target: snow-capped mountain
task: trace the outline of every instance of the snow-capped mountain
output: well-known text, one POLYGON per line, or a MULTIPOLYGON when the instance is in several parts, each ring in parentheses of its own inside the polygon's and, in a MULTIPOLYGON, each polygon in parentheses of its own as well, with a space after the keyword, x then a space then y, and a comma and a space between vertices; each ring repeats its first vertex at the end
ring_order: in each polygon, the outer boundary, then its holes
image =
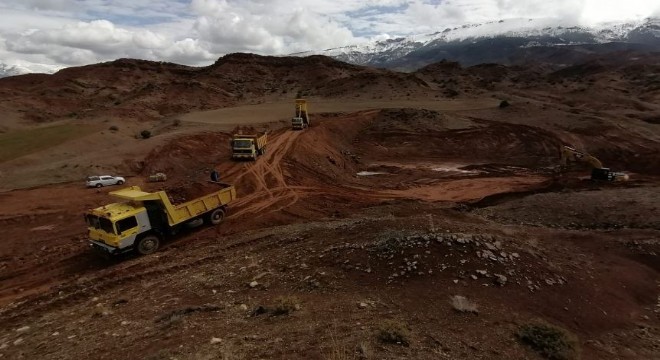
POLYGON ((0 62, 0 78, 25 74, 30 73, 46 73, 48 74, 53 73, 63 68, 60 66, 41 64, 30 63, 21 65, 22 64, 6 64, 0 62))
POLYGON ((561 50, 574 50, 585 54, 624 50, 645 50, 660 51, 660 18, 648 18, 639 21, 612 23, 604 23, 592 26, 577 26, 555 19, 510 19, 478 24, 470 24, 446 29, 430 34, 409 36, 319 51, 314 51, 292 54, 298 56, 305 56, 315 54, 325 55, 354 64, 403 69, 413 69, 444 59, 458 61, 466 65, 490 62, 509 64, 535 59, 540 55, 547 56, 548 48, 564 47, 561 50))

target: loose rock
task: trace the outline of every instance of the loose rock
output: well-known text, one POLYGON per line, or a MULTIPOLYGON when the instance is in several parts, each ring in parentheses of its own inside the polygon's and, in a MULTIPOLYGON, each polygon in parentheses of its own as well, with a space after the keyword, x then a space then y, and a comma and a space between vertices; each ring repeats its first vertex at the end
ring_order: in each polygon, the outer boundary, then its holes
POLYGON ((17 331, 15 332, 22 333, 26 332, 30 330, 30 326, 24 326, 15 330, 17 331))
POLYGON ((494 280, 495 284, 499 285, 500 286, 504 286, 507 282, 508 280, 506 276, 499 274, 494 274, 495 278, 494 280))

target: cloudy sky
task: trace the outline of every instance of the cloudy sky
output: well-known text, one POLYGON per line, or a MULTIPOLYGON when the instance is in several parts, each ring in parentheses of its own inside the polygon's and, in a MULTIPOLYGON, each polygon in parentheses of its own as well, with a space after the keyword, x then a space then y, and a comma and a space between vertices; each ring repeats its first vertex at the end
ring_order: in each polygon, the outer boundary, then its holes
POLYGON ((65 66, 88 64, 125 57, 167 61, 191 65, 207 65, 222 55, 233 52, 247 52, 276 55, 308 50, 318 50, 397 36, 435 32, 451 26, 510 18, 555 18, 580 24, 643 18, 660 15, 660 0, 361 0, 83 0, 0 0, 0 63, 27 66, 38 64, 65 66))

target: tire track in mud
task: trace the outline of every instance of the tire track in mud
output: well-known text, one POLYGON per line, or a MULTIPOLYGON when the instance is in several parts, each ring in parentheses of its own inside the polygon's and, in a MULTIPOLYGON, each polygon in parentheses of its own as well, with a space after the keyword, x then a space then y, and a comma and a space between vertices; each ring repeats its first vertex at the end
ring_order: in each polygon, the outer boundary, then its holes
POLYGON ((267 145, 267 149, 274 149, 274 151, 266 153, 253 164, 248 165, 246 172, 238 176, 234 181, 236 183, 241 180, 244 176, 250 175, 254 179, 258 186, 255 192, 237 200, 234 206, 239 209, 229 217, 239 217, 243 215, 257 213, 286 200, 287 204, 272 211, 277 211, 295 204, 300 198, 296 190, 290 187, 287 182, 281 166, 281 162, 293 145, 296 139, 300 136, 301 132, 286 131, 276 137, 273 142, 267 145), (269 185, 265 177, 270 173, 275 180, 275 184, 269 185), (264 191, 267 195, 264 200, 264 191))

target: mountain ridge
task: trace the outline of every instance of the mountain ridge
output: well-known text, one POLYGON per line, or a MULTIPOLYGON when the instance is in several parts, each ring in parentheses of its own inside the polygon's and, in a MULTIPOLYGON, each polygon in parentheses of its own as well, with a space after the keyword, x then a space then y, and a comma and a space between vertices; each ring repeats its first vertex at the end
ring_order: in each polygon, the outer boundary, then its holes
POLYGON ((314 54, 326 55, 342 61, 360 65, 380 67, 406 71, 411 71, 440 60, 458 61, 467 66, 493 62, 511 65, 526 61, 529 57, 538 58, 534 53, 543 53, 544 48, 573 47, 575 51, 590 54, 601 54, 605 52, 626 50, 647 51, 660 51, 660 18, 647 18, 639 21, 602 23, 592 26, 576 26, 552 19, 516 19, 502 20, 478 24, 469 24, 423 35, 415 35, 317 51, 299 52, 290 55, 297 56, 306 56, 314 54), (608 44, 620 44, 615 46, 608 44))
MULTIPOLYGON (((457 61, 466 66, 476 65, 482 63, 497 63, 512 65, 533 61, 563 66, 588 60, 588 56, 617 51, 628 51, 651 52, 660 51, 660 18, 653 17, 635 21, 601 23, 593 26, 579 26, 560 19, 509 19, 450 27, 428 34, 419 34, 327 49, 292 53, 284 56, 299 56, 324 55, 350 64, 386 68, 402 71, 411 71, 441 60, 457 61), (547 54, 558 48, 568 49, 570 54, 554 59, 547 54)), ((0 78, 31 73, 53 73, 64 68, 60 66, 43 64, 10 64, 0 61, 0 78)))

